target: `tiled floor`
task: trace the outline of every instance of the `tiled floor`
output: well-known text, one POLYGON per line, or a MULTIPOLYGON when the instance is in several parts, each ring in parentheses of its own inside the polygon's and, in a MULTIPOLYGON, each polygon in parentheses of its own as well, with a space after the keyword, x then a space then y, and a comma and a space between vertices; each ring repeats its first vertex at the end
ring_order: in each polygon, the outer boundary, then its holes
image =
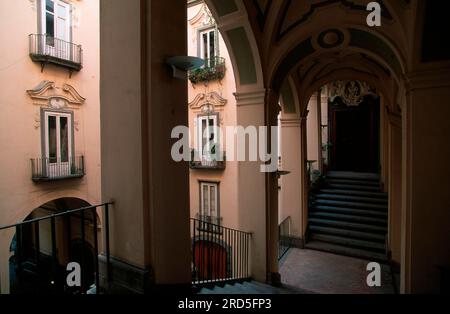
POLYGON ((283 284, 316 293, 325 294, 394 294, 395 290, 389 265, 382 265, 382 286, 372 288, 367 285, 367 277, 369 273, 366 269, 369 262, 363 260, 310 250, 291 249, 281 262, 280 268, 283 284))

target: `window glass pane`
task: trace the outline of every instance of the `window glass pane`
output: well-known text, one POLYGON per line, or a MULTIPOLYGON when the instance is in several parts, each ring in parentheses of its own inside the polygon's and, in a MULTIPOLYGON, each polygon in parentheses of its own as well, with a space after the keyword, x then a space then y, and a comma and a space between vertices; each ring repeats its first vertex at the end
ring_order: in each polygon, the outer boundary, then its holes
MULTIPOLYGON (((212 146, 216 141, 214 140, 216 139, 215 134, 215 121, 212 117, 210 120, 209 118, 209 123, 208 134, 209 142, 212 146)), ((213 151, 212 153, 214 153, 213 151)))
POLYGON ((54 16, 52 14, 48 13, 46 13, 46 34, 52 37, 54 37, 54 16))
POLYGON ((46 0, 46 10, 53 13, 54 11, 54 4, 53 0, 46 0))
POLYGON ((201 56, 205 59, 208 59, 208 37, 207 33, 203 33, 202 36, 203 39, 202 44, 202 48, 203 56, 201 56))
POLYGON ((216 206, 216 186, 211 186, 210 189, 210 212, 212 217, 217 217, 216 206))
POLYGON ((205 156, 207 153, 207 132, 207 122, 205 119, 201 119, 201 139, 202 139, 201 143, 202 147, 201 146, 203 156, 205 156))
MULTIPOLYGON (((213 30, 214 31, 210 31, 209 36, 210 36, 209 51, 211 52, 209 52, 211 60, 211 63, 214 63, 215 51, 215 31, 213 30)), ((215 64, 211 64, 211 66, 215 66, 215 64)))
POLYGON ((49 162, 52 163, 56 163, 57 161, 57 149, 56 144, 57 146, 56 133, 56 117, 54 116, 49 116, 48 119, 48 138, 49 162))
POLYGON ((209 216, 209 199, 208 186, 206 185, 202 185, 202 193, 203 197, 202 204, 202 215, 209 216))
MULTIPOLYGON (((67 31, 66 29, 67 25, 65 20, 60 18, 58 18, 57 21, 57 33, 55 37, 62 40, 67 41, 68 41, 67 35, 67 31)), ((67 49, 62 49, 63 51, 67 49)), ((65 46, 64 48, 66 48, 65 46)))
POLYGON ((67 7, 60 4, 58 4, 57 9, 57 13, 58 17, 62 18, 66 18, 67 16, 67 7))
POLYGON ((61 162, 68 162, 69 160, 68 150, 69 148, 68 135, 69 137, 68 122, 68 118, 66 117, 61 117, 60 120, 60 140, 61 158, 61 162))

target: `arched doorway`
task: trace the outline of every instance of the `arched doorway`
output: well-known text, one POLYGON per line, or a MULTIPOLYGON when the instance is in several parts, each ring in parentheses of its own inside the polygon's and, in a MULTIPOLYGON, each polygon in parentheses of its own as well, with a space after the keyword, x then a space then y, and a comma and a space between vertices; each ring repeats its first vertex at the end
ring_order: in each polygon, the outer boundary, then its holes
POLYGON ((193 246, 194 253, 193 261, 194 265, 193 270, 194 268, 193 278, 199 282, 207 282, 219 278, 231 278, 230 252, 223 244, 214 242, 207 239, 195 239, 193 246))
MULTIPOLYGON (((87 202, 80 199, 70 198, 60 198, 46 203, 33 210, 24 222, 31 221, 17 228, 11 244, 10 273, 10 290, 12 294, 76 294, 86 290, 95 282, 95 272, 94 239, 98 239, 101 235, 99 231, 93 228, 94 217, 91 211, 84 213, 79 212, 50 219, 38 220, 41 218, 67 211, 91 206, 87 202), (81 268, 81 287, 68 287, 66 282, 67 270, 67 264, 77 262, 81 268)), ((100 221, 97 215, 96 221, 100 221)))
POLYGON ((338 171, 372 173, 378 173, 380 170, 380 98, 377 94, 361 95, 360 91, 362 83, 354 81, 336 83, 344 85, 338 89, 343 89, 343 95, 336 95, 331 97, 328 104, 328 117, 329 143, 330 147, 329 154, 329 171, 338 171), (350 93, 353 93, 354 100, 344 97, 350 93))

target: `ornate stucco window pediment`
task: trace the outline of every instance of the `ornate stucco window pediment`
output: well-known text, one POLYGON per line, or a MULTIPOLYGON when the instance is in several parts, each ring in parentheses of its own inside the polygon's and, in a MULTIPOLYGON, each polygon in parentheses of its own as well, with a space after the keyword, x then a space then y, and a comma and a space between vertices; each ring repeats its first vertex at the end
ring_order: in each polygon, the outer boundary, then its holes
POLYGON ((75 108, 85 103, 85 98, 80 95, 75 88, 68 84, 64 84, 60 87, 57 87, 55 83, 50 81, 43 81, 33 89, 26 91, 33 100, 33 104, 40 106, 45 106, 56 109, 71 108, 75 108))
POLYGON ((211 26, 216 24, 215 20, 206 4, 202 4, 201 8, 200 9, 194 17, 189 20, 190 25, 196 27, 200 27, 211 26))
POLYGON ((333 103, 336 98, 340 97, 345 104, 350 107, 354 107, 358 106, 363 102, 365 97, 369 95, 376 97, 378 97, 376 90, 368 84, 364 82, 356 81, 338 81, 331 83, 329 100, 333 103))
POLYGON ((222 108, 227 104, 227 100, 222 97, 216 92, 212 92, 207 94, 202 93, 197 95, 195 99, 189 104, 189 108, 193 110, 200 111, 204 113, 213 113, 222 108))

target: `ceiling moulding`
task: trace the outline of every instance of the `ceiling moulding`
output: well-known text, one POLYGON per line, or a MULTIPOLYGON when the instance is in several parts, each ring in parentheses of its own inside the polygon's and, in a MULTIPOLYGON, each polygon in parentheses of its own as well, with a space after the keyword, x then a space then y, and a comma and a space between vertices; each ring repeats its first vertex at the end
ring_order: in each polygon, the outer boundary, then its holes
POLYGON ((43 81, 33 89, 26 91, 33 100, 34 105, 44 106, 48 106, 52 108, 59 109, 70 107, 76 107, 84 104, 86 99, 79 94, 74 87, 68 84, 63 84, 62 87, 57 87, 54 82, 48 81, 43 81))
POLYGON ((376 97, 378 97, 376 90, 368 84, 364 82, 356 81, 336 81, 331 84, 330 95, 330 101, 334 102, 337 97, 340 97, 345 104, 350 107, 359 106, 363 102, 365 97, 369 95, 376 97))
POLYGON ((197 110, 201 109, 205 111, 212 112, 214 112, 216 109, 224 107, 227 103, 227 100, 222 97, 217 93, 216 92, 212 92, 208 94, 198 94, 194 100, 190 103, 189 104, 190 109, 197 110))

